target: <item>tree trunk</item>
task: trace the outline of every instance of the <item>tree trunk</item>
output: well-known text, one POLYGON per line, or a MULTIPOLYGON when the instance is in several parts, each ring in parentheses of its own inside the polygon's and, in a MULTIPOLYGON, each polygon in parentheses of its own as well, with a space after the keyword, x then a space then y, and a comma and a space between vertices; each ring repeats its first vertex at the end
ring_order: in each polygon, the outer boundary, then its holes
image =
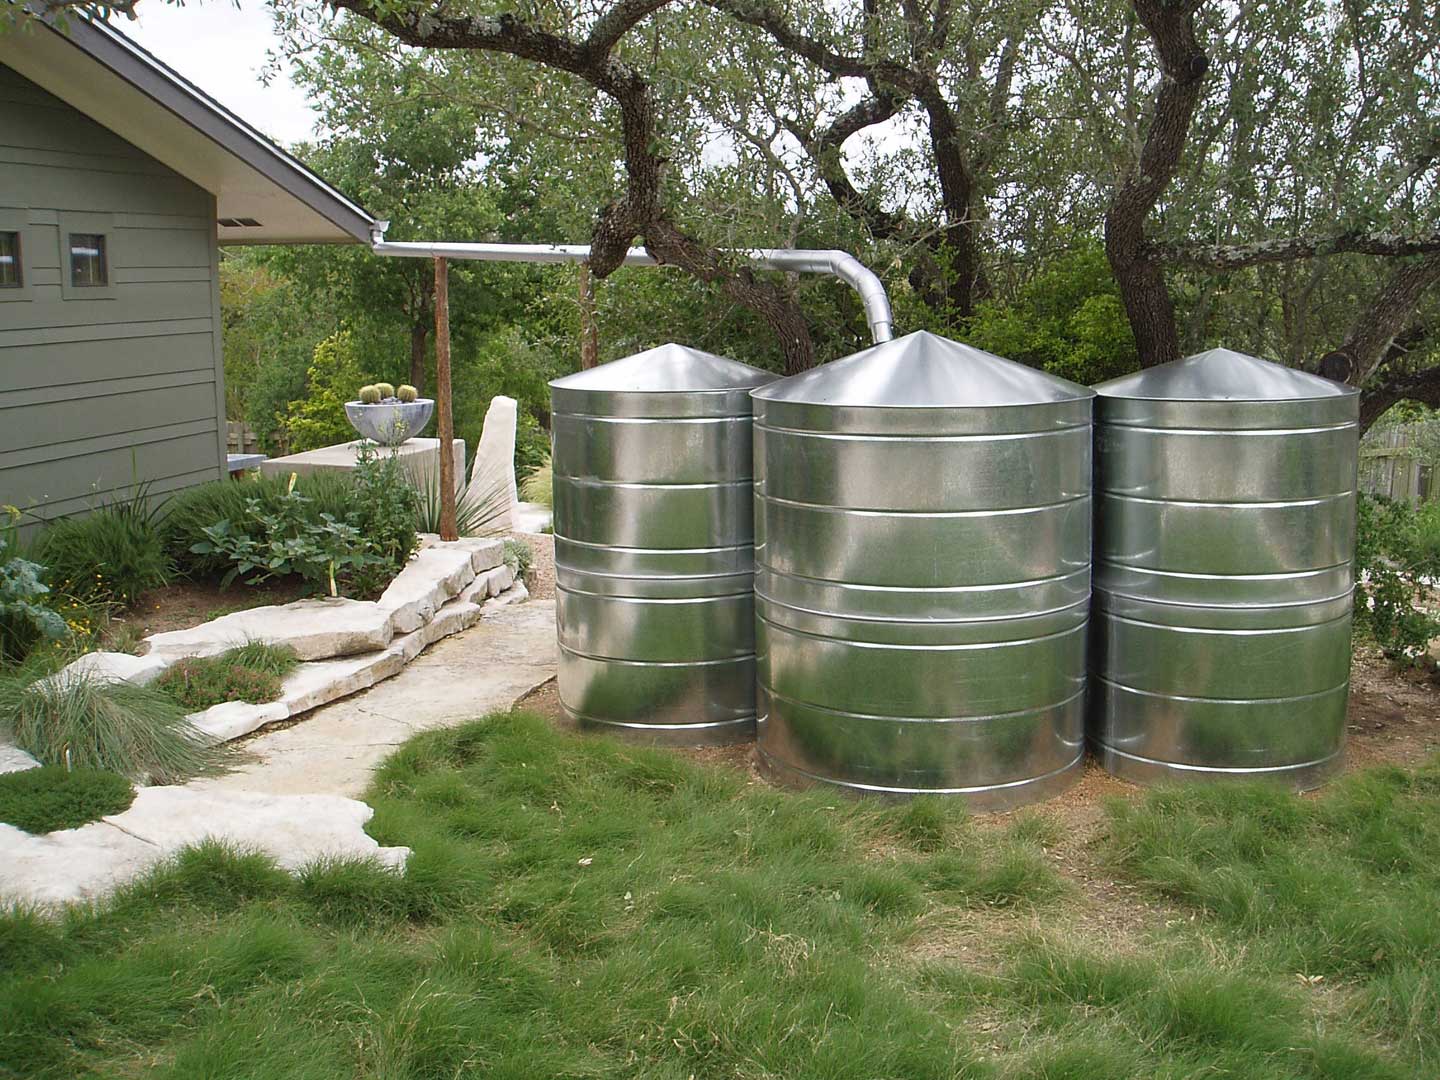
POLYGON ((421 397, 425 395, 425 368, 426 346, 430 328, 427 322, 418 322, 411 326, 409 382, 421 397))
POLYGON ((1145 228, 1147 219, 1178 170, 1210 62, 1197 39, 1194 23, 1195 0, 1132 0, 1137 14, 1150 34, 1160 63, 1161 77, 1139 158, 1128 170, 1113 194, 1105 217, 1105 248, 1138 348, 1141 365, 1146 368, 1180 359, 1180 346, 1173 305, 1158 256, 1149 248, 1145 228))

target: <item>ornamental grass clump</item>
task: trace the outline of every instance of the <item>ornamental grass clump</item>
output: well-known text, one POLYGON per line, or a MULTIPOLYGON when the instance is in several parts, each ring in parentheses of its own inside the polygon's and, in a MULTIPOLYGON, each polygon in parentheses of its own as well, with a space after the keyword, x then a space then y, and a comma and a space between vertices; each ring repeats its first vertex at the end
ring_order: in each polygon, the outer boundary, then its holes
POLYGON ((161 690, 108 680, 88 672, 44 673, 31 666, 0 678, 0 733, 43 764, 115 772, 134 781, 167 784, 221 771, 229 753, 188 721, 186 708, 161 690))
POLYGON ((134 791, 129 781, 116 773, 87 769, 68 770, 57 766, 44 766, 0 776, 0 821, 36 835, 63 829, 71 829, 126 810, 134 800, 134 791))
POLYGON ((58 593, 74 597, 82 603, 132 605, 143 591, 167 585, 175 570, 166 550, 158 523, 151 518, 119 507, 104 507, 82 516, 59 519, 44 528, 34 546, 35 559, 45 567, 49 586, 58 593))

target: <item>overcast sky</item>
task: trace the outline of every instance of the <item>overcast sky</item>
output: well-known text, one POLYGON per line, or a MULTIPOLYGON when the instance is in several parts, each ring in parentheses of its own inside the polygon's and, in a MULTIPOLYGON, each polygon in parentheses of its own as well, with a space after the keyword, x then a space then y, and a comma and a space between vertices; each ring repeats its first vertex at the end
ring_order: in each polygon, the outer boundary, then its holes
POLYGON ((265 134, 285 146, 310 137, 315 116, 302 93, 283 74, 266 87, 258 77, 267 60, 267 51, 278 47, 267 6, 260 0, 242 0, 239 10, 228 0, 192 1, 182 8, 154 0, 138 5, 139 21, 116 18, 117 28, 265 134))

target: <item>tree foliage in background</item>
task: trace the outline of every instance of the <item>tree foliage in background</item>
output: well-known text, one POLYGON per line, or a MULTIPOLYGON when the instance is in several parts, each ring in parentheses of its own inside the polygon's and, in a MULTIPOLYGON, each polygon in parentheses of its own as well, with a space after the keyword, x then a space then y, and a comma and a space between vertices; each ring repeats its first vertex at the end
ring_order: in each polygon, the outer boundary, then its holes
POLYGON ((1440 504, 1428 503, 1418 510, 1406 502, 1360 494, 1358 505, 1355 567, 1355 621, 1357 630, 1374 638, 1386 655, 1396 659, 1409 659, 1420 655, 1440 632, 1440 622, 1431 609, 1435 581, 1440 578, 1440 504))
MULTIPOLYGON (((752 246, 844 247, 878 269, 890 289, 902 327, 975 335, 1058 371, 1110 374, 1222 343, 1361 385, 1365 425, 1401 399, 1440 403, 1440 299, 1440 21, 1422 0, 1325 0, 1239 5, 1213 0, 1009 0, 982 6, 939 0, 868 0, 840 7, 803 0, 571 0, 519 9, 482 0, 462 10, 421 0, 274 0, 289 57, 321 109, 322 132, 306 158, 394 225, 391 236, 592 241, 604 356, 675 336, 789 371, 842 354, 865 342, 855 302, 839 284, 755 271, 733 252, 752 246), (1100 249, 1112 286, 1059 287, 1100 249), (629 245, 640 244, 684 277, 620 267, 629 245)), ((425 264, 371 258, 356 250, 283 252, 272 262, 295 289, 318 292, 392 382, 416 368, 429 326, 425 264)), ((510 327, 565 365, 574 364, 573 274, 464 266, 456 339, 475 342, 510 327), (539 328, 530 323, 535 295, 562 317, 539 328)))

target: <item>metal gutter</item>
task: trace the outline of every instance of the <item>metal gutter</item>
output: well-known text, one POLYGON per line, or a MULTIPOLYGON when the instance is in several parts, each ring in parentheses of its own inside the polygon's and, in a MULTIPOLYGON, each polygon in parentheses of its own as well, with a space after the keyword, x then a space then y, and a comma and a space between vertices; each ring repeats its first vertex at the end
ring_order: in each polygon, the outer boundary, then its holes
MULTIPOLYGON (((873 341, 878 344, 893 338, 893 318, 887 294, 879 277, 851 254, 838 250, 772 249, 749 249, 735 252, 760 267, 793 272, 828 274, 843 281, 857 292, 862 302, 873 341)), ((421 242, 388 242, 383 239, 389 222, 379 221, 371 229, 371 251, 379 256, 541 263, 580 263, 590 258, 590 246, 582 245, 421 242)), ((630 248, 622 264, 636 266, 655 266, 662 265, 642 248, 630 248)))

